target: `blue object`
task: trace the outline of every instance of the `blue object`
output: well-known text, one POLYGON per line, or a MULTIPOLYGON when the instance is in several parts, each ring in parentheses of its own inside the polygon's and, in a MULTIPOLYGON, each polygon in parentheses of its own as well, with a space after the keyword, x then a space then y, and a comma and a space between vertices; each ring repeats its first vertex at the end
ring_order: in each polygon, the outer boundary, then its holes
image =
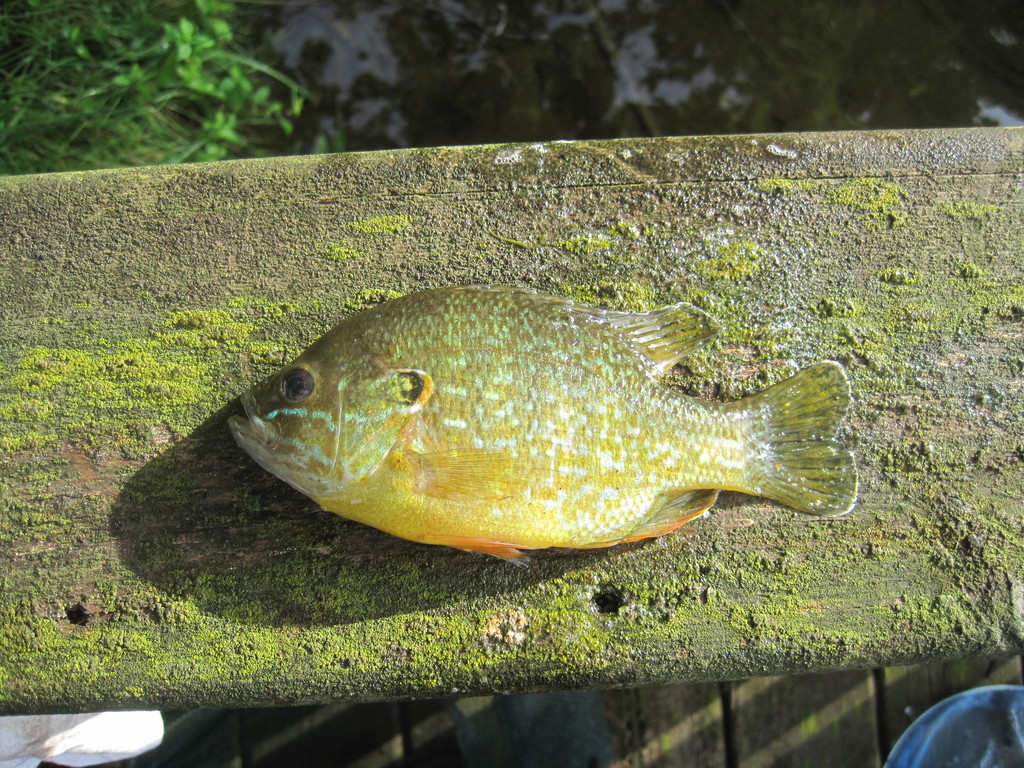
POLYGON ((885 764, 885 768, 1024 768, 1024 686, 1010 685, 996 685, 972 689, 947 698, 932 707, 910 725, 897 742, 885 764))

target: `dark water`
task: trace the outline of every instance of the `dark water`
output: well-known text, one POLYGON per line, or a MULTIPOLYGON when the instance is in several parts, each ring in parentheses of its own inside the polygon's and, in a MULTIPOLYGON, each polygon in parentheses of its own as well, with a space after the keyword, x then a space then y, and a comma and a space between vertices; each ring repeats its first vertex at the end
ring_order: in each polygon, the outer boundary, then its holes
POLYGON ((290 2, 267 9, 263 19, 290 72, 314 97, 301 120, 293 152, 559 139, 841 129, 1024 124, 1024 4, 1023 0, 882 2, 698 0, 582 0, 472 3, 459 0, 337 0, 333 3, 290 2))

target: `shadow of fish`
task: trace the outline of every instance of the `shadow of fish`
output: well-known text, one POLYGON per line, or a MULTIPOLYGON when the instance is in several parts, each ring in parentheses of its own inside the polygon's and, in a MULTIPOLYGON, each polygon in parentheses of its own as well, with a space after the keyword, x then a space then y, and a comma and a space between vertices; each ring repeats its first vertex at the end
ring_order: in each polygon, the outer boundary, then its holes
POLYGON ((763 495, 812 515, 842 515, 856 503, 857 475, 853 456, 834 437, 851 399, 844 368, 834 362, 819 362, 763 392, 727 404, 697 400, 658 383, 660 376, 718 332, 710 317, 692 305, 679 304, 643 313, 616 312, 516 288, 462 287, 428 290, 398 298, 343 320, 293 362, 242 396, 247 418, 233 417, 229 423, 238 444, 262 466, 333 512, 404 538, 515 559, 525 550, 550 547, 594 548, 659 536, 701 516, 715 501, 719 488, 763 495))

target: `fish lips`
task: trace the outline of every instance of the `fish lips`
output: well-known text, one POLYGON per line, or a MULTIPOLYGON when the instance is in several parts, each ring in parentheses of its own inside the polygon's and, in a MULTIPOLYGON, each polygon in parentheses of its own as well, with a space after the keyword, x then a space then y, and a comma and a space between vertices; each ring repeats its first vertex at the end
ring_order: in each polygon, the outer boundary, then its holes
POLYGON ((274 453, 280 438, 278 431, 275 426, 258 415, 255 400, 251 393, 247 392, 240 398, 247 416, 231 416, 228 421, 229 427, 237 444, 265 470, 282 478, 283 463, 282 458, 274 453))
POLYGON ((258 446, 263 450, 274 450, 280 437, 275 426, 258 415, 255 400, 251 392, 246 392, 240 398, 247 417, 233 416, 228 419, 229 426, 236 441, 246 452, 255 457, 252 447, 258 446))
POLYGON ((280 441, 280 435, 277 426, 258 415, 255 399, 248 391, 240 398, 247 417, 233 416, 228 419, 228 424, 236 443, 266 471, 284 481, 301 492, 315 499, 329 496, 338 491, 338 480, 318 476, 306 467, 291 460, 276 450, 280 441))

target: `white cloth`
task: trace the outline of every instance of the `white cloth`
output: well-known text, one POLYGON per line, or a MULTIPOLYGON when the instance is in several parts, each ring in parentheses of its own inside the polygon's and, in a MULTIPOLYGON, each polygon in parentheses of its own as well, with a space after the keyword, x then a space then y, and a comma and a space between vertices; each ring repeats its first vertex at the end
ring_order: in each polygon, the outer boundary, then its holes
POLYGON ((89 766, 132 757, 155 747, 161 743, 163 735, 163 721, 159 711, 134 711, 68 715, 15 716, 0 717, 0 768, 34 768, 43 760, 66 766, 89 766))

